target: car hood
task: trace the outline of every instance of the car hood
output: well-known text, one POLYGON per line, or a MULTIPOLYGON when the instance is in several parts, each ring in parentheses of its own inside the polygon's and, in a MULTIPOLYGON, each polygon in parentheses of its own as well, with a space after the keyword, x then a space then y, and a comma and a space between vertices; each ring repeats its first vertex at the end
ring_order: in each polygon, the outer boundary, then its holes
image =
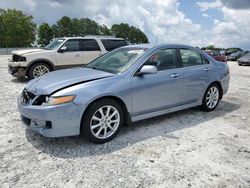
POLYGON ((35 49, 28 49, 18 50, 11 52, 14 54, 20 55, 24 55, 38 52, 45 51, 47 50, 43 49, 37 48, 35 49))
POLYGON ((80 68, 74 68, 52 72, 46 74, 36 79, 32 80, 28 83, 26 87, 27 91, 28 91, 36 95, 49 95, 55 92, 68 87, 78 84, 80 84, 108 77, 115 75, 113 74, 97 70, 86 68, 82 68, 78 67, 80 68))

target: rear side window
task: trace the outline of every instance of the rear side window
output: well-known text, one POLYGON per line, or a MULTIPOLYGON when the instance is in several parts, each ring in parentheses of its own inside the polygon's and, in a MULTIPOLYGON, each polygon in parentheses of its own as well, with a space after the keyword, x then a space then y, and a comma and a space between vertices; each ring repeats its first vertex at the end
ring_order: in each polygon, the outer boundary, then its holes
POLYGON ((81 40, 80 43, 80 47, 81 51, 100 51, 100 48, 96 40, 92 39, 83 39, 85 40, 81 40))
POLYGON ((107 39, 103 39, 101 40, 104 46, 107 51, 111 51, 115 49, 120 47, 125 46, 127 45, 126 41, 122 40, 117 40, 107 39))
POLYGON ((202 58, 201 54, 193 50, 187 49, 180 49, 180 54, 183 67, 195 66, 204 64, 205 62, 204 58, 202 58))

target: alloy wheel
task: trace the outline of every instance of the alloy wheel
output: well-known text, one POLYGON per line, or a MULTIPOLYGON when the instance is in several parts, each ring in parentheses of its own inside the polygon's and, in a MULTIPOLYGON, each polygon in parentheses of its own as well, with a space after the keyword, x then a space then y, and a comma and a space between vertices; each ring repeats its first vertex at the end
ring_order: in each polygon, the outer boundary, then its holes
POLYGON ((217 87, 214 86, 210 88, 209 89, 206 96, 206 101, 207 107, 211 109, 214 108, 217 104, 219 100, 219 91, 217 87))
POLYGON ((90 128, 92 135, 99 139, 105 139, 110 137, 115 133, 119 126, 120 122, 120 116, 119 112, 115 107, 110 105, 106 105, 98 109, 93 115, 90 122, 90 128))
POLYGON ((50 72, 49 68, 43 65, 39 65, 35 67, 33 71, 33 77, 36 78, 37 78, 49 72, 50 72))

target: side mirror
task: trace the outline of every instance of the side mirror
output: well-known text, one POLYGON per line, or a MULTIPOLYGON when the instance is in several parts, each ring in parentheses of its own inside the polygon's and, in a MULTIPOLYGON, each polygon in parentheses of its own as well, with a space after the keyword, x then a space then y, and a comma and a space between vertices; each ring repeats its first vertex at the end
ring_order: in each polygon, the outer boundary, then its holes
POLYGON ((134 75, 138 76, 142 76, 148 74, 156 74, 158 71, 156 67, 151 65, 144 65, 141 69, 141 70, 134 75))
POLYGON ((67 50, 67 46, 65 46, 61 47, 58 51, 60 53, 62 53, 66 51, 67 50))

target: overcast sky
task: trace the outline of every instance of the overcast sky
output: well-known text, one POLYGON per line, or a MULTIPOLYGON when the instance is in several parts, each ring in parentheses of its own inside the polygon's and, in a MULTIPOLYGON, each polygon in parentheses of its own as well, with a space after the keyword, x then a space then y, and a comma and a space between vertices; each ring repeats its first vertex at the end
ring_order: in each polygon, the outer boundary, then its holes
POLYGON ((195 46, 201 46, 213 44, 219 47, 226 47, 237 46, 246 49, 250 49, 250 0, 162 0, 0 0, 0 8, 6 9, 11 8, 21 9, 27 14, 33 15, 34 21, 38 24, 45 22, 52 24, 56 22, 61 16, 68 16, 72 18, 78 18, 85 17, 90 18, 101 24, 105 24, 109 26, 116 23, 126 22, 139 28, 144 31, 151 42, 170 43, 176 43, 189 44, 195 46))

